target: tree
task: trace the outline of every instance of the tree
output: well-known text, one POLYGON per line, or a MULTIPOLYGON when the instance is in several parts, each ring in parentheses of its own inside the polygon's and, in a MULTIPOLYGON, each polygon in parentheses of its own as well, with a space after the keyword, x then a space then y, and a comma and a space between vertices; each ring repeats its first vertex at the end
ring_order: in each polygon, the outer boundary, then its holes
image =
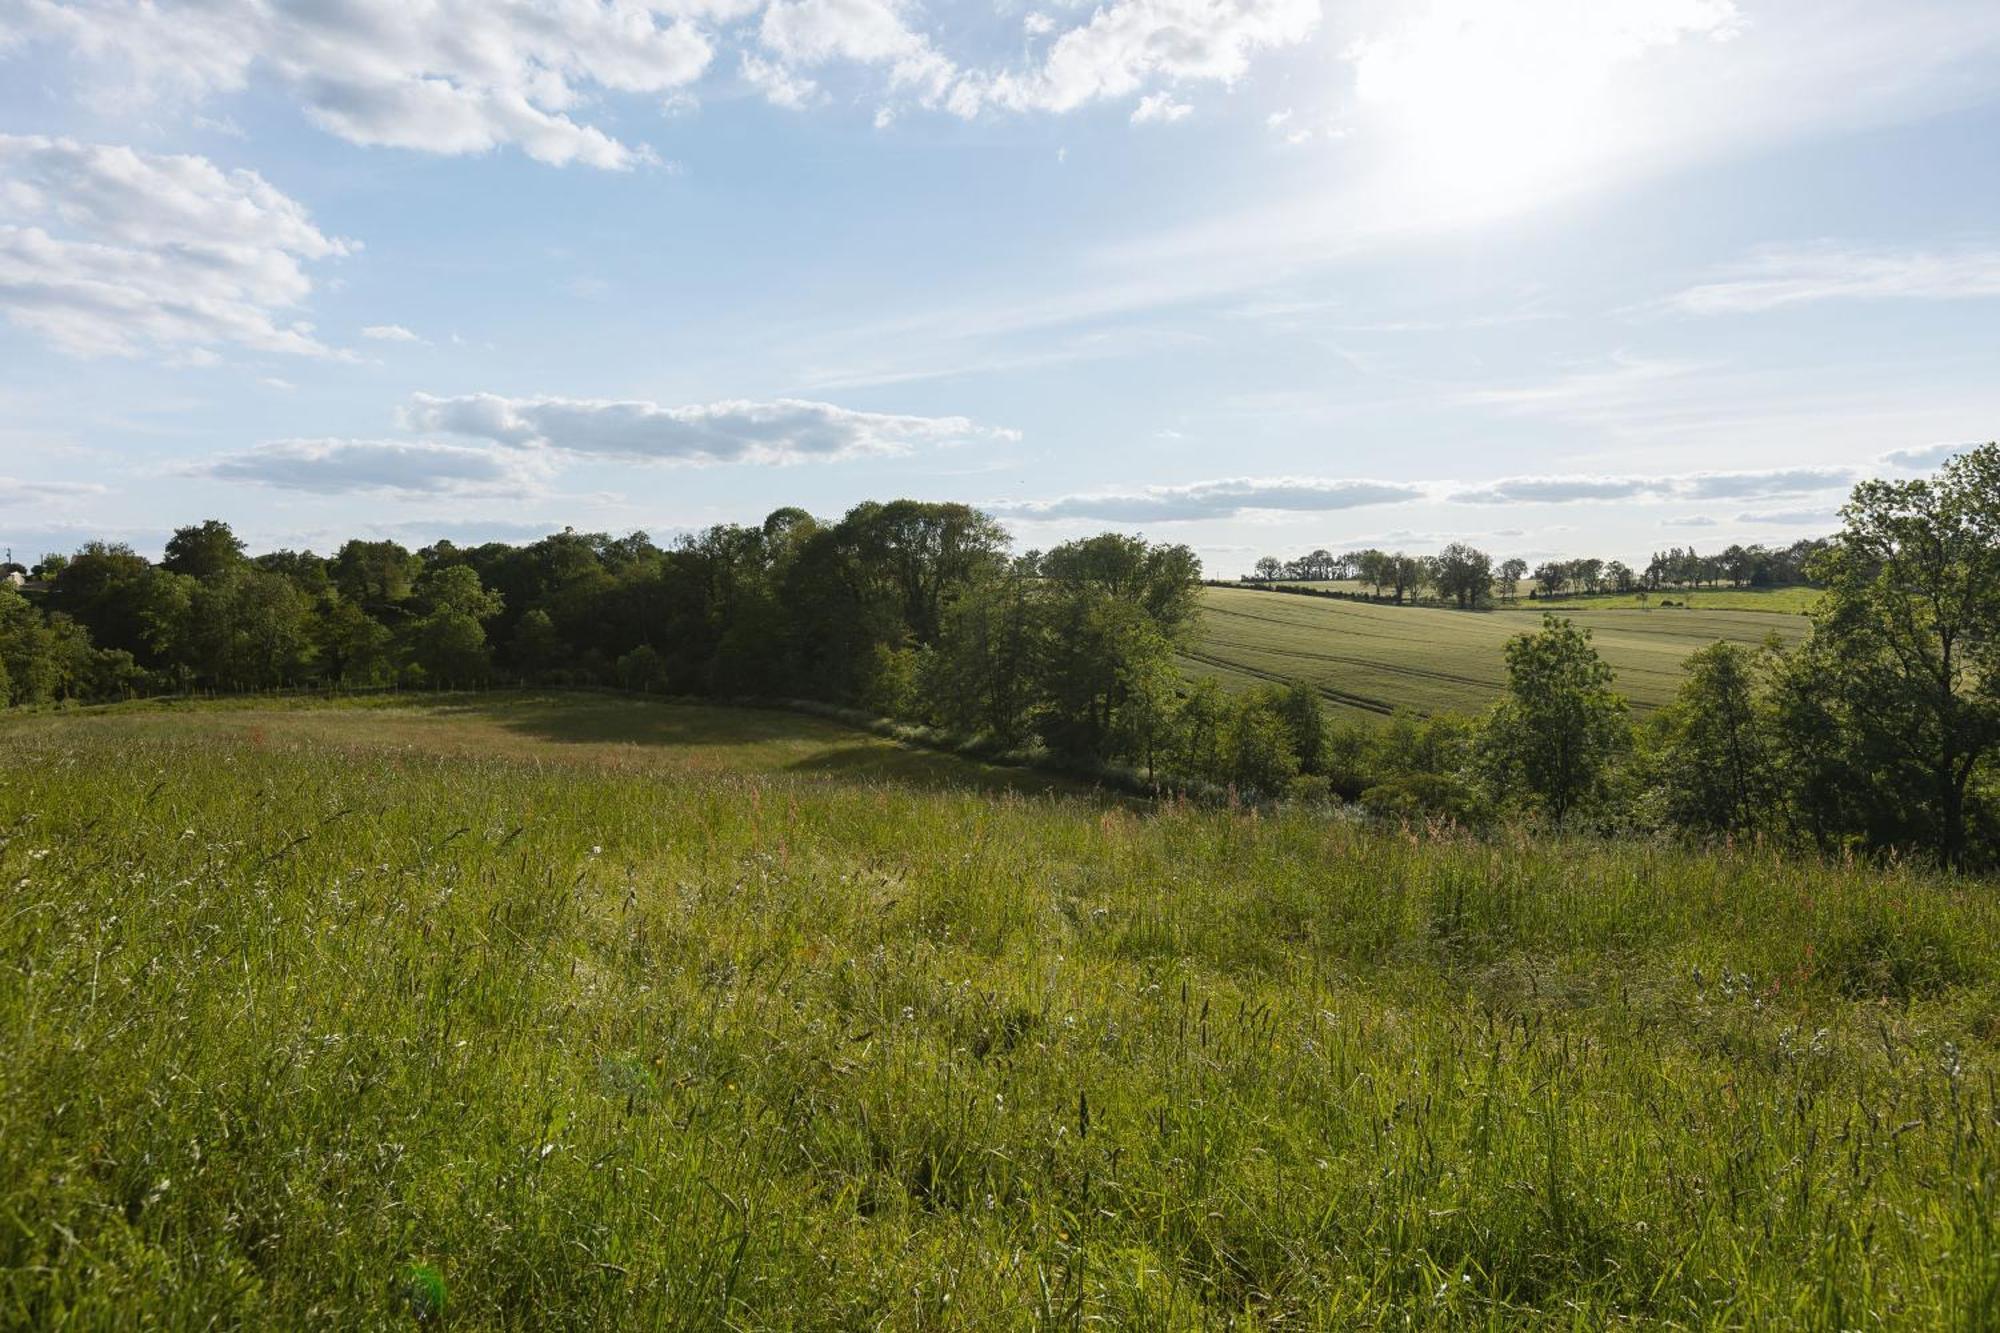
POLYGON ((56 642, 41 614, 25 598, 8 586, 0 585, 0 678, 5 687, 4 702, 29 705, 56 698, 62 682, 56 642))
POLYGON ((1310 775, 1321 775, 1327 772, 1331 746, 1328 721, 1315 688, 1303 682, 1295 682, 1280 689, 1272 705, 1286 726, 1290 747, 1298 761, 1300 771, 1310 775))
POLYGON ((428 684, 448 688, 481 684, 486 679, 490 664, 485 632, 477 619, 466 613, 448 607, 434 611, 413 624, 410 635, 410 656, 428 684))
POLYGON ((1281 796, 1300 771, 1299 758, 1293 749, 1287 722, 1271 695, 1259 692, 1239 697, 1231 711, 1224 733, 1224 741, 1229 783, 1245 795, 1268 797, 1281 796))
POLYGON ((246 564, 244 543, 236 538, 229 525, 219 520, 211 519, 199 524, 177 529, 166 544, 162 565, 173 572, 204 580, 217 578, 246 564))
POLYGON ((1504 782, 1519 785, 1561 828, 1571 812, 1599 791, 1613 760, 1629 739, 1626 701, 1611 690, 1614 675, 1591 644, 1590 632, 1552 614, 1545 614, 1540 632, 1515 636, 1506 646, 1508 681, 1506 698, 1496 706, 1487 723, 1487 750, 1504 782))
MULTIPOLYGON (((565 647, 548 613, 536 607, 524 614, 517 623, 509 644, 508 655, 514 669, 530 679, 539 679, 559 667, 565 654, 565 647)), ((665 675, 665 667, 662 661, 659 667, 660 674, 665 675)), ((650 645, 641 645, 652 651, 650 645)))
POLYGON ((1042 624, 1035 675, 1043 737, 1053 749, 1073 757, 1102 760, 1132 753, 1158 731, 1175 654, 1191 635, 1198 607, 1200 563, 1186 546, 1149 544, 1140 538, 1111 533, 1067 543, 1048 552, 1040 561, 1042 624))
POLYGON ((342 596, 378 617, 408 599, 421 572, 421 563, 415 555, 394 541, 368 541, 351 540, 343 545, 331 561, 333 581, 342 596))
POLYGON ((1974 775, 2000 744, 2000 445, 1988 444, 1952 459, 1934 479, 1862 482, 1843 511, 1844 527, 1815 570, 1829 585, 1815 615, 1812 665, 1822 673, 1844 731, 1909 771, 1916 819, 1903 837, 1920 840, 1947 866, 1966 864, 1968 791, 1974 775))
POLYGON ((1535 568, 1533 577, 1545 596, 1559 595, 1569 584, 1571 576, 1570 566, 1566 562, 1558 561, 1548 561, 1535 568))
POLYGON ((1498 572, 1503 595, 1511 602, 1517 598, 1520 581, 1528 572, 1527 562, 1519 557, 1511 557, 1500 564, 1498 572))
POLYGON ((390 631, 366 612, 359 604, 335 593, 321 603, 315 625, 315 641, 325 677, 350 684, 377 684, 393 679, 395 664, 390 631))
POLYGON ((1770 822, 1773 778, 1768 732, 1754 696, 1757 654, 1741 645, 1720 641, 1689 655, 1675 699, 1660 715, 1654 766, 1667 817, 1679 826, 1716 833, 1753 830, 1770 822))
POLYGON ((1490 599, 1493 576, 1491 556, 1463 543, 1452 543, 1444 548, 1437 557, 1434 582, 1440 595, 1453 600, 1460 609, 1470 609, 1485 605, 1490 599))
POLYGON ((419 579, 413 591, 414 600, 426 613, 409 628, 410 658, 430 684, 448 687, 483 684, 490 671, 490 656, 483 621, 498 616, 505 606, 500 593, 484 588, 476 571, 467 564, 434 564, 419 579))
POLYGON ((1285 577, 1285 569, 1282 563, 1274 557, 1267 556, 1256 560, 1253 576, 1254 580, 1264 582, 1273 582, 1285 577))
POLYGON ((927 716, 952 732, 968 736, 986 736, 1009 749, 1025 740, 1029 732, 1034 683, 1033 665, 1041 654, 1042 624, 1030 595, 1034 583, 1025 573, 1016 571, 983 580, 963 594, 947 611, 940 644, 923 659, 917 688, 927 716))

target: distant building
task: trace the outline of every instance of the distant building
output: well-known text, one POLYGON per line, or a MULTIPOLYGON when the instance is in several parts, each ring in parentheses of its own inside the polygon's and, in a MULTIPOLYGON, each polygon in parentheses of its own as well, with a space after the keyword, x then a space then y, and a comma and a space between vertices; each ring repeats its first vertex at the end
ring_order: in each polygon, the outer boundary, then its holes
POLYGON ((0 582, 4 582, 8 586, 18 589, 25 587, 28 581, 25 574, 17 570, 10 570, 0 577, 0 582))

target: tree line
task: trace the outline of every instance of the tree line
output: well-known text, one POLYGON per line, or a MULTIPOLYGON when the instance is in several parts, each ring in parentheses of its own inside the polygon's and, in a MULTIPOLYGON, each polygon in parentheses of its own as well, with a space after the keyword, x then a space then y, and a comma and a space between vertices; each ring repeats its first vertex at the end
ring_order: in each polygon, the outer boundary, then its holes
POLYGON ((1371 598, 1399 604, 1420 600, 1428 591, 1437 600, 1466 610, 1488 605, 1495 599, 1516 601, 1525 587, 1531 597, 1712 588, 1728 585, 1733 588, 1793 586, 1812 582, 1812 564, 1830 546, 1830 539, 1812 537, 1781 548, 1735 544, 1714 555, 1700 555, 1691 547, 1655 552, 1642 570, 1618 560, 1589 557, 1544 561, 1532 568, 1519 556, 1500 560, 1464 543, 1452 543, 1434 556, 1366 549, 1335 555, 1322 548, 1291 560, 1263 556, 1242 581, 1265 584, 1351 581, 1369 585, 1371 598))
MULTIPOLYGON (((157 564, 120 545, 98 542, 39 563, 31 597, 0 584, 0 693, 11 703, 308 686, 606 685, 675 695, 811 699, 927 726, 981 748, 1021 752, 1166 788, 1200 785, 1250 798, 1355 798, 1383 818, 1476 825, 1527 814, 1564 828, 1783 839, 1827 851, 1924 855, 1951 866, 1993 868, 2000 853, 2000 445, 1955 458, 1935 479, 1857 486, 1840 533, 1809 553, 1806 572, 1825 589, 1803 647, 1714 645, 1694 653, 1675 701, 1636 722, 1585 631, 1555 616, 1507 644, 1507 692, 1487 714, 1337 723, 1305 682, 1233 692, 1180 670, 1198 630, 1200 565, 1189 548, 1112 532, 1016 556, 998 523, 968 505, 909 501, 861 504, 836 522, 781 508, 759 525, 720 525, 662 547, 646 537, 565 532, 520 546, 350 540, 330 557, 284 550, 251 557, 227 525, 213 520, 176 531, 157 564)), ((1439 556, 1431 585, 1472 605, 1498 574, 1478 551, 1459 546, 1439 556)))

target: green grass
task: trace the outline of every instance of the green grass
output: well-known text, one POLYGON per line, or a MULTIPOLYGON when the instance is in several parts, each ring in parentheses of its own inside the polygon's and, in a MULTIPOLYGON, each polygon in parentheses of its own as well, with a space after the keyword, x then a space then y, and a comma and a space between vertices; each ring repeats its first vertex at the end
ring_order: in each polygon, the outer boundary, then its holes
POLYGON ((258 749, 320 745, 345 750, 519 759, 691 777, 778 774, 923 787, 1031 793, 1081 791, 1081 784, 1038 771, 981 763, 876 736, 844 723, 789 711, 657 702, 631 696, 500 691, 480 694, 426 695, 386 694, 331 701, 306 695, 274 701, 240 697, 190 703, 175 701, 79 708, 0 718, 0 733, 21 742, 74 742, 102 734, 126 740, 217 739, 258 749))
POLYGON ((1744 847, 1704 856, 1650 845, 1434 840, 1299 814, 1128 808, 881 774, 801 769, 789 747, 841 746, 816 723, 772 713, 548 701, 533 726, 424 708, 111 710, 0 723, 0 1327, 883 1328, 1992 1328, 2000 1317, 1994 1057, 2000 1026, 2000 897, 1902 869, 1827 868, 1744 847), (657 761, 629 756, 624 733, 671 736, 657 761))
MULTIPOLYGON (((1424 713, 1482 711, 1505 687, 1504 644, 1510 636, 1537 628, 1542 610, 1532 603, 1484 612, 1393 606, 1214 587, 1203 589, 1203 626, 1188 667, 1235 687, 1270 681, 1303 680, 1317 687, 1328 702, 1356 714, 1381 714, 1403 707, 1424 713)), ((1593 631, 1595 645, 1617 674, 1617 687, 1643 712, 1671 699, 1688 654, 1720 638, 1755 645, 1773 633, 1788 644, 1802 641, 1810 625, 1800 616, 1745 610, 1565 610, 1564 615, 1593 631)))

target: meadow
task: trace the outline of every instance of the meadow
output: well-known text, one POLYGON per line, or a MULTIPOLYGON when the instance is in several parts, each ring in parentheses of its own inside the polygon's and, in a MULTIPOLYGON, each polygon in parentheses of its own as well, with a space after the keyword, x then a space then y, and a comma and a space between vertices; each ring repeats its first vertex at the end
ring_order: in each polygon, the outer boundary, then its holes
POLYGON ((1826 865, 1747 845, 1712 849, 1372 828, 1319 812, 1124 805, 790 715, 621 700, 493 697, 426 705, 116 707, 0 718, 0 1325, 15 1327, 1283 1328, 1993 1328, 2000 1317, 1999 971, 1993 886, 1894 866, 1826 865))
MULTIPOLYGON (((1201 631, 1184 662, 1192 672, 1214 676, 1228 686, 1245 688, 1265 682, 1303 680, 1317 688, 1328 704, 1355 715, 1385 714, 1403 707, 1420 713, 1481 711, 1499 697, 1506 680, 1503 646, 1509 637, 1538 628, 1543 608, 1527 602, 1487 611, 1386 605, 1207 586, 1202 591, 1201 631)), ((1800 643, 1809 631, 1809 620, 1794 614, 1742 610, 1663 608, 1645 610, 1587 608, 1564 610, 1563 615, 1593 632, 1595 646, 1617 674, 1617 687, 1641 713, 1668 702, 1677 687, 1688 654, 1719 639, 1756 646, 1774 634, 1784 644, 1800 643)))

